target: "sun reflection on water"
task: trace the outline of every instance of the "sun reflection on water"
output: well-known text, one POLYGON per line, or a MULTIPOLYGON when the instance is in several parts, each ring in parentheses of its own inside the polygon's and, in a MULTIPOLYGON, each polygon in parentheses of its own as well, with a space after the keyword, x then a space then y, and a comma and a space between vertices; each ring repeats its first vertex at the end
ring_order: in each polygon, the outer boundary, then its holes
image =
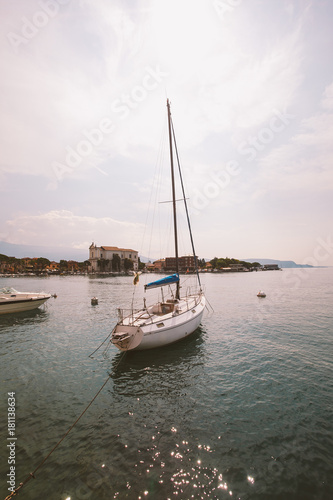
POLYGON ((136 481, 139 477, 143 484, 150 485, 147 489, 142 488, 137 499, 151 495, 155 498, 166 492, 173 497, 193 499, 219 499, 221 491, 231 496, 232 492, 227 483, 223 478, 223 472, 216 467, 212 467, 210 457, 214 452, 212 445, 201 442, 192 446, 187 438, 174 440, 180 434, 175 427, 171 427, 168 431, 162 432, 157 430, 151 437, 151 446, 145 450, 137 449, 138 459, 135 465, 136 481))

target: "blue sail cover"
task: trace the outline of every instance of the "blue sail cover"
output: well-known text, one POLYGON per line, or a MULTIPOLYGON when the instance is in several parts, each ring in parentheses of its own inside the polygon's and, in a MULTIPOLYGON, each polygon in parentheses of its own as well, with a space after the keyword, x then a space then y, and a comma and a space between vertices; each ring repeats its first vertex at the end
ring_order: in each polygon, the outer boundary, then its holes
POLYGON ((173 274, 153 282, 149 283, 145 285, 145 289, 152 288, 154 288, 171 284, 179 282, 179 275, 177 274, 173 274))

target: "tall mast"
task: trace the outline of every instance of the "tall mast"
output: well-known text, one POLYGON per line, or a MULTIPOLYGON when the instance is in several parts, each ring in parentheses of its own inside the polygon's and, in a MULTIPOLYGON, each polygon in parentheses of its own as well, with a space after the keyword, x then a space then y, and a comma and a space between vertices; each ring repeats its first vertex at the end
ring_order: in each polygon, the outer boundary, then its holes
MULTIPOLYGON (((171 169, 172 191, 173 212, 174 226, 174 231, 175 249, 176 269, 177 275, 179 272, 179 267, 178 244, 177 226, 176 207, 175 184, 174 174, 173 155, 172 143, 171 120, 170 103, 167 98, 168 121, 169 133, 170 157, 171 169)), ((177 283, 176 295, 176 299, 180 299, 179 288, 179 280, 177 283)))

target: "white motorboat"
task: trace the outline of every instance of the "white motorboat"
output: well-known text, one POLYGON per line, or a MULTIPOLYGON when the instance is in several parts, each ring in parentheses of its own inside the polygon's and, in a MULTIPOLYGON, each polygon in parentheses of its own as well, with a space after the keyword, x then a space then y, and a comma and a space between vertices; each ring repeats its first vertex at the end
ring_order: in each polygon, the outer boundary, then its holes
POLYGON ((257 297, 265 298, 266 296, 265 292, 264 292, 260 290, 257 294, 257 297))
MULTIPOLYGON (((145 290, 161 287, 162 295, 162 300, 156 302, 149 306, 146 305, 146 299, 144 299, 144 307, 139 310, 132 309, 125 311, 118 308, 118 321, 111 335, 111 341, 120 351, 137 350, 142 350, 160 347, 176 342, 192 334, 200 324, 206 303, 205 296, 200 281, 197 265, 197 258, 195 253, 185 194, 171 117, 170 104, 168 99, 167 108, 169 137, 171 172, 173 217, 176 273, 145 285, 145 290), (189 290, 184 296, 180 297, 180 284, 177 227, 175 185, 173 154, 173 145, 175 148, 178 165, 179 175, 183 201, 187 218, 196 270, 197 287, 193 290, 189 290), (164 297, 163 288, 169 286, 169 298, 164 297)), ((138 275, 134 279, 134 285, 138 280, 138 275)))
POLYGON ((10 287, 0 288, 0 314, 14 313, 26 311, 36 309, 48 300, 51 296, 50 294, 30 292, 19 292, 10 287))

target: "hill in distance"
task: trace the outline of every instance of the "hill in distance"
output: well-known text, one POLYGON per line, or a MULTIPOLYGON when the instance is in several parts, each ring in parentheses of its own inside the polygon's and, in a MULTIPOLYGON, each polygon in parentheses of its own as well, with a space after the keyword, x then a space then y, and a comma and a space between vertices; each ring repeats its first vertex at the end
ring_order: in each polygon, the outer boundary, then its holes
POLYGON ((263 265, 270 264, 276 264, 281 268, 311 268, 314 266, 309 265, 305 264, 307 265, 298 264, 293 261, 284 261, 271 259, 259 258, 254 258, 252 259, 240 259, 245 261, 246 262, 258 262, 263 265))
MULTIPOLYGON (((49 259, 50 261, 71 260, 79 262, 83 262, 89 258, 89 249, 79 249, 64 247, 50 247, 44 246, 24 245, 7 243, 7 242, 0 241, 0 253, 12 257, 19 258, 19 259, 27 257, 32 258, 37 257, 43 257, 49 259)), ((148 258, 140 255, 140 261, 146 263, 157 259, 148 258)))
POLYGON ((30 257, 28 258, 43 257, 48 259, 51 261, 70 260, 82 262, 88 259, 89 255, 88 249, 79 249, 63 247, 53 247, 41 246, 27 245, 13 244, 1 241, 0 242, 0 253, 12 257, 21 258, 30 257))

